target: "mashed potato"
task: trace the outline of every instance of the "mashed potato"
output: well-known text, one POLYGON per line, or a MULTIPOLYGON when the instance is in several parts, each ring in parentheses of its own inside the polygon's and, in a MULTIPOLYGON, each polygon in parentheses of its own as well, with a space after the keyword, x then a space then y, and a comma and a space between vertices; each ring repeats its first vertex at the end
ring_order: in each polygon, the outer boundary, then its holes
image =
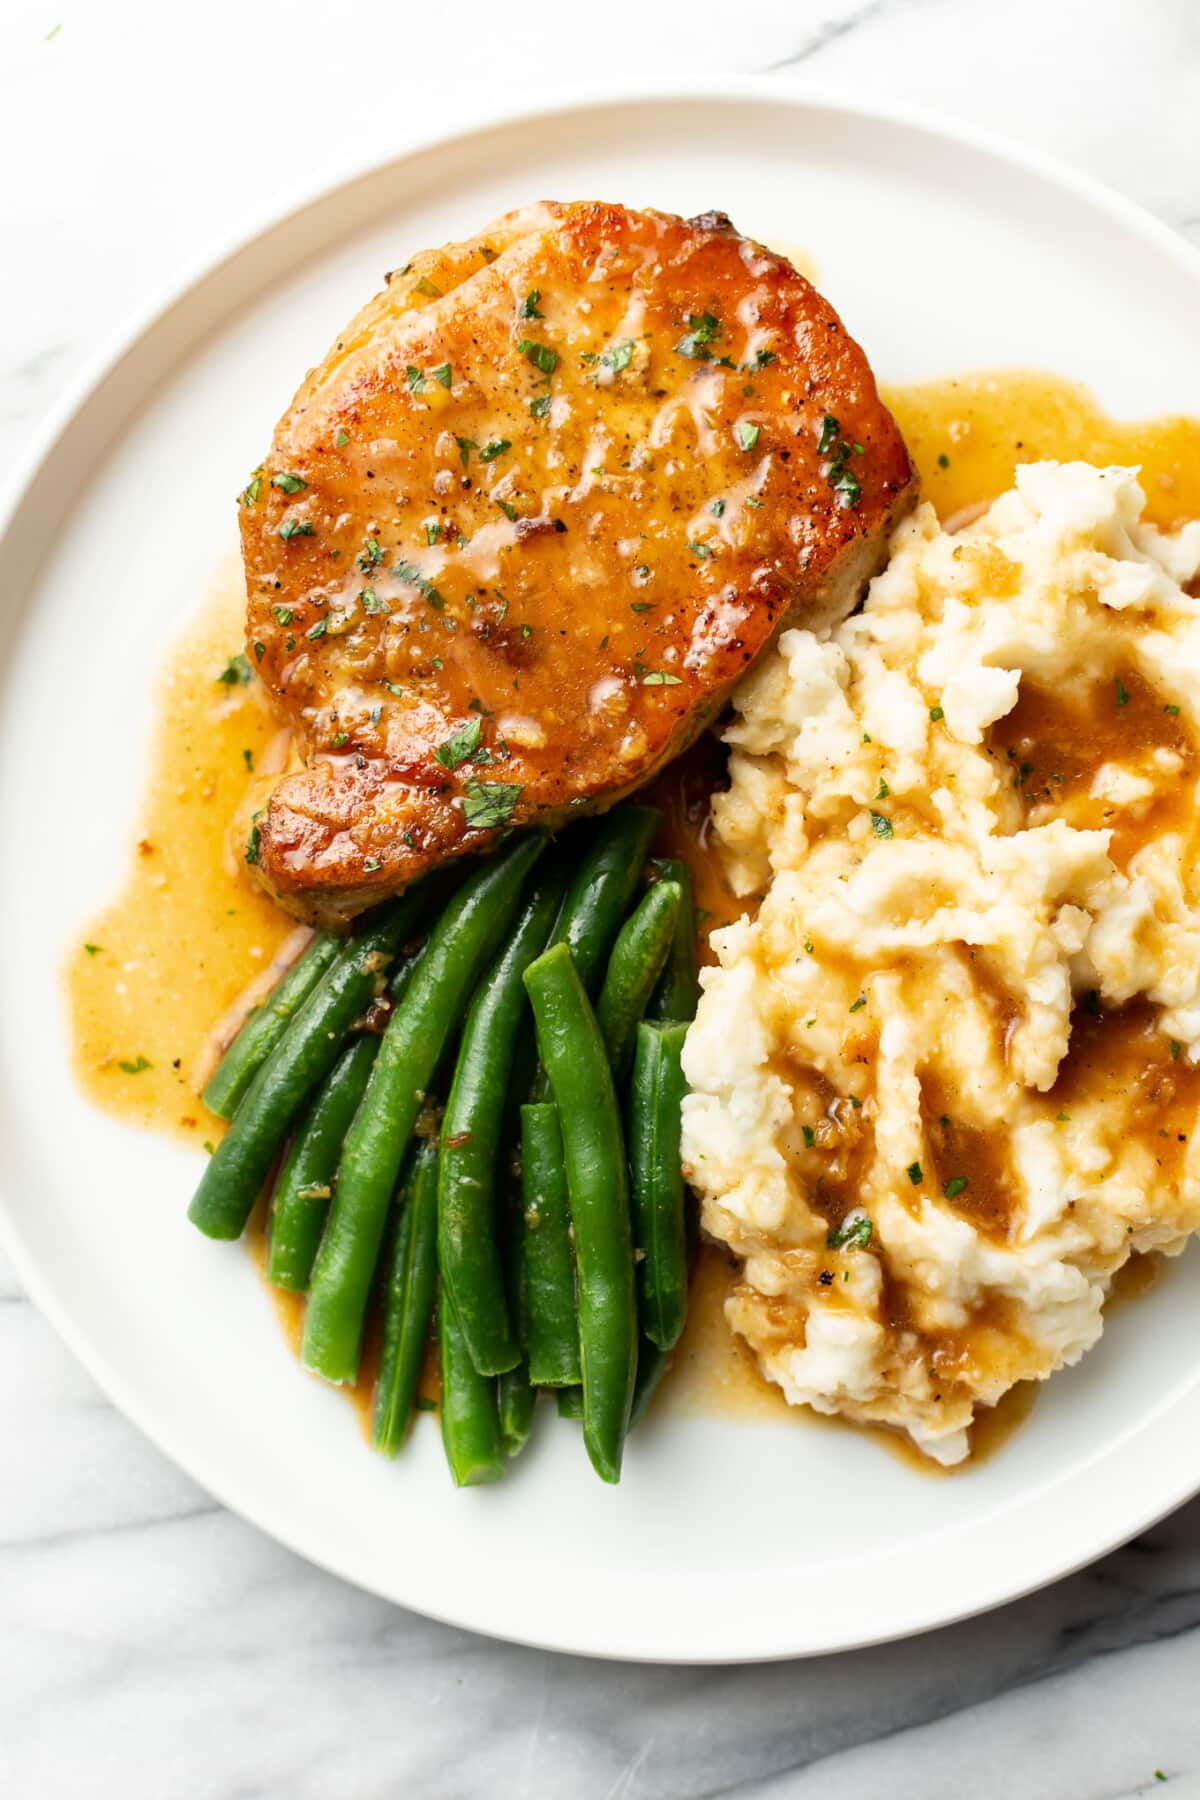
POLYGON ((828 635, 792 630, 737 694, 729 791, 713 800, 715 830, 736 892, 764 895, 758 913, 720 931, 687 1049, 684 1154, 709 1233, 729 1245, 745 1266, 726 1313, 791 1402, 901 1428, 940 1463, 963 1459, 975 1406, 992 1404, 1017 1380, 1045 1377, 1096 1342, 1113 1275, 1135 1250, 1177 1252, 1200 1223, 1200 1152, 1191 1126, 1200 1095, 1200 892, 1196 839, 1200 728, 1200 600, 1185 591, 1200 569, 1200 522, 1167 536, 1141 522, 1143 495, 1132 470, 1046 463, 1019 468, 1015 486, 970 528, 951 536, 926 505, 901 527, 862 611, 828 635))

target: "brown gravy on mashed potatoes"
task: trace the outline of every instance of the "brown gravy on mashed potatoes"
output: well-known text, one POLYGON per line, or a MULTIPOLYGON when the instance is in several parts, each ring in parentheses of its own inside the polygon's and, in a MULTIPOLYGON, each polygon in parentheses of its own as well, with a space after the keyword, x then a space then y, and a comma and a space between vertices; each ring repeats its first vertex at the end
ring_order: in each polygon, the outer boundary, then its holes
POLYGON ((901 525, 861 612, 826 636, 789 631, 739 688, 728 725, 730 788, 713 796, 713 829, 734 889, 760 908, 714 935, 717 954, 685 1052, 684 1155, 708 1235, 729 1245, 743 1266, 725 1313, 793 1404, 906 1431, 922 1452, 947 1465, 968 1457, 974 1409, 1078 1359, 1099 1337, 1111 1281, 1133 1253, 1178 1252, 1200 1223, 1200 1156, 1188 1146, 1200 1081, 1200 897, 1196 890, 1196 731, 1200 729, 1200 608, 1187 588, 1200 570, 1200 522, 1166 533, 1149 520, 1145 492, 1127 466, 1051 460, 1024 462, 991 507, 947 531, 928 503, 901 525))
MULTIPOLYGON (((276 730, 253 683, 218 679, 242 643, 240 572, 224 571, 204 612, 184 635, 162 689, 148 790, 123 891, 82 929, 65 967, 77 1072, 91 1099, 118 1117, 202 1144, 221 1131, 195 1097, 195 1081, 213 1020, 277 954, 294 927, 249 884, 224 843, 249 762, 261 768, 276 730)), ((886 393, 921 473, 923 493, 944 520, 1009 488, 1016 464, 1046 458, 1141 466, 1147 518, 1164 530, 1200 515, 1200 422, 1174 418, 1123 425, 1104 416, 1080 387, 1052 376, 1001 372, 886 393)), ((1121 814, 1110 853, 1120 870, 1156 833, 1175 829, 1189 807, 1196 771, 1194 743, 1176 715, 1164 713, 1150 685, 1130 671, 1120 677, 1128 699, 1117 708, 1115 685, 1083 705, 1023 684, 1016 708, 989 729, 990 753, 1013 770, 1013 798, 1029 824, 1051 809, 1084 829, 1105 828, 1104 807, 1091 793, 1095 770, 1130 746, 1179 756, 1179 779, 1138 821, 1121 814)), ((1088 1092, 1117 1100, 1161 1179, 1177 1181, 1200 1094, 1200 1077, 1154 1025, 1153 1008, 1136 1001, 1122 1007, 1075 1008, 1070 1053, 1043 1102, 1054 1118, 1088 1092)), ((663 1390, 662 1405, 714 1403, 744 1411, 781 1405, 723 1321, 722 1310, 736 1274, 724 1251, 710 1249, 678 1359, 683 1379, 663 1390)), ((721 761, 703 744, 661 778, 654 796, 667 807, 666 845, 692 862, 705 931, 725 925, 755 903, 731 893, 707 823, 707 795, 721 761)), ((970 1217, 990 1233, 1004 1230, 1006 1138, 1003 1128, 964 1139, 972 1127, 938 1104, 926 1093, 928 1180, 941 1186, 970 1161, 970 1217)), ((818 1106, 813 1130, 838 1136, 823 1189, 830 1220, 839 1224, 856 1205, 852 1187, 859 1108, 818 1106)), ((991 996, 996 1031, 1012 1032, 1012 1002, 982 969, 976 989, 991 996)), ((875 1044, 863 1010, 850 1019, 868 1073, 875 1044)), ((950 1333, 943 1344, 946 1361, 980 1353, 950 1333)), ((1004 1320, 979 1318, 975 1336, 1004 1335, 1004 1320)), ((987 1430, 983 1411, 969 1429, 973 1449, 987 1430)))

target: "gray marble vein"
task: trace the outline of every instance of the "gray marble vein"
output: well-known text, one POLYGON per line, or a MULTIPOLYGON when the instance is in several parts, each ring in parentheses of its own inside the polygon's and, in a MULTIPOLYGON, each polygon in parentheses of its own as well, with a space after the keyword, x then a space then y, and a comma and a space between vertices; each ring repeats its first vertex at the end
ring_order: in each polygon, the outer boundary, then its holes
MULTIPOLYGON (((492 1643, 403 1612, 314 1570, 214 1503, 117 1414, 35 1311, 0 1256, 0 1793, 24 1800, 225 1800, 488 1796, 504 1800, 672 1800, 725 1794, 775 1800, 1130 1800, 1136 1795, 1200 1796, 1200 1500, 1092 1568, 992 1615, 902 1644, 801 1664, 696 1670, 602 1664, 492 1643)), ((1192 0, 764 0, 612 0, 602 15, 566 7, 521 18, 482 0, 459 0, 450 45, 437 18, 354 0, 331 13, 316 0, 291 0, 285 14, 221 0, 191 12, 138 0, 23 2, 0 11, 0 241, 9 252, 0 301, 0 480, 84 361, 154 286, 329 168, 387 151, 397 106, 408 130, 471 118, 472 104, 530 95, 569 78, 776 69, 875 96, 960 113, 1064 156, 1126 191, 1200 243, 1200 16, 1192 0), (334 96, 334 128, 274 134, 279 97, 334 96), (432 71, 453 59, 454 120, 432 71), (369 72, 394 70, 383 107, 369 72)))

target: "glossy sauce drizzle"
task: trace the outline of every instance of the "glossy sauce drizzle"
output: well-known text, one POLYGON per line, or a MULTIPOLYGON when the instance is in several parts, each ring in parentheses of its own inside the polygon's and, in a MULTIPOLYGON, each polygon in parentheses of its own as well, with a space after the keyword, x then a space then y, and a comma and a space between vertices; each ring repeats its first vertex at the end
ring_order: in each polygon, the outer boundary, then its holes
MULTIPOLYGON (((256 978, 261 978, 295 927, 248 880, 229 830, 247 783, 247 754, 256 771, 280 754, 275 724, 260 700, 259 683, 218 680, 242 642, 243 584, 232 557, 215 582, 198 619, 183 633, 161 687, 147 786, 122 890, 81 927, 65 954, 66 989, 80 1082, 96 1104, 129 1123, 215 1143, 221 1128, 195 1098, 212 1027, 256 978)), ((1038 457, 1079 458, 1141 465, 1149 514, 1161 527, 1200 515, 1200 423, 1176 418, 1128 425, 1106 418, 1083 388, 1052 376, 999 372, 885 392, 920 470, 924 494, 945 518, 1010 486, 1016 463, 1038 457)), ((746 1347, 729 1333, 721 1308, 737 1271, 722 1251, 709 1247, 700 1254, 685 1337, 656 1408, 660 1410, 735 1413, 740 1417, 808 1416, 788 1410, 778 1391, 760 1376, 746 1347)), ((735 899, 713 851, 708 825, 708 794, 724 780, 724 753, 711 734, 653 784, 652 798, 665 809, 659 852, 683 856, 692 864, 705 954, 707 933, 748 910, 748 903, 735 899)), ((1162 1160, 1174 1159, 1199 1097, 1160 1041, 1148 1050, 1144 1026, 1131 1016, 1106 1024, 1106 1054, 1121 1044, 1128 1063, 1128 1079, 1147 1082, 1148 1104, 1165 1106, 1162 1160)), ((1028 1409, 1033 1390, 1019 1387, 973 1429, 973 1460, 996 1446, 1028 1409)), ((1036 699, 1023 700, 1008 726, 1037 742, 1036 699)), ((294 1342, 299 1330, 302 1303, 283 1294, 277 1304, 294 1342)), ((908 1461, 931 1467, 896 1434, 878 1433, 908 1461)), ((358 1391, 360 1406, 369 1397, 370 1351, 358 1391)), ((1022 761, 1021 743, 1007 740, 996 747, 1022 761)), ((1120 1292, 1145 1279, 1144 1274, 1121 1276, 1120 1292)), ((1156 715, 1155 730, 1170 737, 1170 724, 1156 715)), ((1126 1063, 1113 1063, 1113 1080, 1123 1079, 1126 1063)))

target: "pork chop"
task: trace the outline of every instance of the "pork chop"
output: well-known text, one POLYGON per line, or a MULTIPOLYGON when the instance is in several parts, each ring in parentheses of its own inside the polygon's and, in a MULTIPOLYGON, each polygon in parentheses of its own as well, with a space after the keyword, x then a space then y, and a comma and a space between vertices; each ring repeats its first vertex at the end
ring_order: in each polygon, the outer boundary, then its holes
POLYGON ((415 256, 357 316, 301 387, 241 500, 250 659, 291 728, 298 764, 277 781, 253 838, 259 875, 285 908, 309 920, 336 924, 448 858, 488 847, 505 829, 604 808, 642 784, 698 735, 738 679, 786 623, 827 624, 847 614, 882 561, 890 529, 916 498, 915 472, 863 354, 831 308, 784 258, 739 235, 720 213, 691 219, 597 203, 541 204, 501 217, 478 238, 415 256))

